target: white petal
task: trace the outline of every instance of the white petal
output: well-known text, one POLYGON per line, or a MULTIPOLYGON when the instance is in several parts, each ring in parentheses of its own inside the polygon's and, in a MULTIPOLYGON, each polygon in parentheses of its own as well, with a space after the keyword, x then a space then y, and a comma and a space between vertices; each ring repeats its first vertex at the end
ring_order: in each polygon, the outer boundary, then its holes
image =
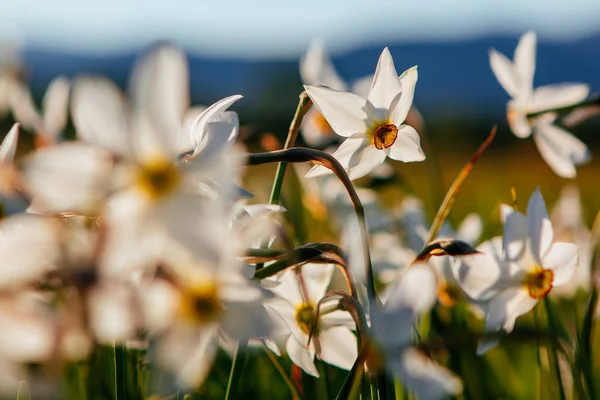
POLYGON ((442 400, 447 398, 452 395, 458 395, 462 390, 462 384, 459 378, 455 376, 452 372, 424 355, 415 348, 409 348, 394 356, 387 361, 391 372, 403 382, 410 391, 414 391, 418 399, 429 400, 442 400))
POLYGON ((420 137, 414 128, 408 125, 402 125, 398 127, 398 135, 396 140, 390 148, 386 150, 390 158, 404 162, 424 161, 425 157, 420 145, 420 137))
POLYGON ((507 57, 493 49, 489 51, 490 62, 491 68, 499 82, 508 94, 512 97, 516 97, 519 93, 519 80, 512 62, 507 57))
POLYGON ((96 211, 107 194, 112 163, 111 157, 101 149, 78 142, 71 142, 55 146, 47 147, 39 150, 28 157, 25 164, 24 181, 27 191, 31 194, 50 212, 80 212, 84 213, 96 211))
POLYGON ((311 108, 307 113, 302 121, 301 130, 304 140, 309 145, 315 147, 323 146, 332 140, 332 137, 335 137, 335 132, 329 127, 323 125, 319 120, 324 118, 316 108, 311 108))
POLYGON ((554 275, 552 284, 555 286, 560 286, 568 283, 572 276, 578 266, 578 246, 571 243, 557 242, 552 244, 550 248, 544 256, 542 265, 544 268, 553 270, 554 275))
POLYGON ((324 41, 316 40, 311 43, 306 55, 300 62, 300 73, 303 84, 314 86, 325 86, 335 90, 346 91, 346 85, 337 73, 325 49, 324 41))
POLYGON ((12 164, 16 151, 18 141, 19 137, 19 124, 15 123, 3 140, 0 146, 0 165, 5 165, 12 164))
POLYGON ((479 240, 483 231, 483 221, 480 215, 476 213, 469 213, 463 220, 457 231, 457 237, 462 240, 474 246, 479 240))
POLYGON ((100 343, 109 344, 120 343, 128 339, 134 338, 136 317, 132 309, 133 300, 131 292, 125 287, 121 285, 106 285, 105 287, 99 286, 95 286, 88 294, 87 300, 90 324, 96 338, 100 343))
POLYGON ((531 240, 531 248, 534 256, 540 265, 544 256, 550 247, 553 239, 553 231, 544 200, 540 191, 536 189, 531 196, 528 203, 527 212, 527 220, 529 233, 531 240))
MULTIPOLYGON (((347 170, 352 166, 356 165, 359 159, 361 150, 368 146, 369 140, 366 136, 357 136, 346 139, 333 154, 333 155, 340 163, 343 168, 347 170)), ((326 167, 319 165, 312 167, 304 177, 309 178, 334 173, 326 167)), ((385 158, 385 153, 382 152, 384 156, 385 158)))
POLYGON ((395 108, 391 112, 390 118, 393 124, 400 126, 405 121, 413 102, 415 88, 418 77, 417 66, 415 66, 404 72, 399 78, 401 85, 402 94, 395 108))
POLYGON ((475 300, 486 300, 496 294, 496 286, 506 268, 502 264, 503 262, 493 255, 482 252, 482 253, 458 257, 454 257, 451 261, 451 269, 454 277, 463 291, 470 297, 475 300))
POLYGON ((206 124, 218 114, 225 111, 234 103, 244 96, 239 95, 233 95, 220 100, 209 107, 200 114, 196 118, 192 124, 192 128, 190 132, 191 137, 191 141, 194 147, 194 151, 193 156, 196 156, 202 149, 206 140, 205 136, 206 124))
MULTIPOLYGON (((383 151, 379 150, 374 146, 367 146, 360 154, 359 152, 359 157, 355 164, 351 164, 349 169, 347 171, 350 179, 353 180, 358 179, 368 174, 377 166, 384 162, 387 154, 383 151)), ((350 163, 354 162, 352 159, 350 163)))
POLYGON ((536 305, 538 300, 531 297, 526 289, 522 287, 510 289, 504 291, 490 301, 486 317, 486 331, 491 332, 487 327, 500 327, 509 333, 513 330, 516 318, 530 311, 536 305))
POLYGON ((505 206, 503 208, 504 224, 503 246, 506 258, 509 261, 519 260, 524 256, 527 250, 528 228, 527 218, 522 214, 513 209, 512 207, 505 206))
POLYGON ((333 264, 310 264, 310 263, 301 267, 301 273, 303 278, 303 282, 306 288, 308 299, 312 304, 316 304, 325 294, 328 287, 331 281, 335 267, 333 264))
POLYGON ((221 152, 227 146, 233 144, 237 138, 239 127, 239 122, 237 113, 230 111, 224 111, 211 116, 204 126, 204 130, 202 138, 202 142, 198 143, 194 150, 193 157, 200 155, 198 162, 212 162, 211 158, 221 152))
POLYGON ((376 71, 373 78, 373 82, 367 100, 377 109, 391 110, 392 101, 402 92, 402 86, 398 78, 398 74, 394 65, 393 59, 388 48, 386 47, 381 54, 377 66, 376 71))
POLYGON ((18 286, 26 283, 41 280, 44 274, 55 268, 59 257, 59 228, 52 220, 27 214, 22 214, 4 219, 0 223, 0 256, 3 261, 0 271, 0 287, 6 288, 18 286))
POLYGON ((36 132, 43 128, 43 120, 36 107, 29 87, 22 83, 18 82, 10 82, 12 83, 9 87, 9 98, 12 112, 14 119, 18 122, 25 128, 33 132, 36 132))
POLYGON ((541 155, 551 168, 560 176, 564 178, 574 178, 576 174, 575 166, 585 163, 590 159, 590 154, 589 150, 585 144, 568 132, 550 123, 537 123, 535 126, 534 139, 541 155))
POLYGON ((187 153, 193 151, 194 147, 191 138, 192 125, 197 116, 206 110, 207 107, 203 106, 194 106, 186 111, 183 118, 183 122, 179 134, 177 141, 177 152, 180 154, 187 153))
POLYGON ((315 355, 314 348, 312 345, 307 349, 304 344, 299 343, 294 337, 295 336, 290 335, 287 342, 286 346, 286 350, 292 362, 298 366, 304 371, 308 374, 319 378, 319 374, 316 367, 314 363, 314 357, 315 355))
POLYGON ((43 118, 45 131, 53 137, 58 136, 64 129, 67 123, 68 103, 70 88, 70 83, 68 79, 64 77, 57 77, 50 82, 42 102, 43 118))
POLYGON ((321 349, 319 356, 320 359, 328 363, 343 369, 347 370, 351 369, 357 357, 357 342, 356 337, 346 326, 339 326, 337 327, 332 327, 323 331, 318 334, 318 339, 320 343, 321 349))
POLYGON ((514 59, 514 63, 515 71, 519 79, 519 89, 523 94, 523 92, 527 93, 531 91, 533 87, 533 81, 536 65, 536 44, 537 40, 535 32, 529 31, 521 37, 515 50, 514 59))
POLYGON ((183 116, 189 105, 189 80, 186 55, 174 45, 159 45, 151 50, 136 62, 130 78, 130 91, 133 102, 135 114, 141 114, 143 118, 148 118, 152 133, 163 148, 174 148, 177 134, 180 128, 183 116))
POLYGON ((90 143, 103 147, 120 155, 130 155, 129 132, 125 103, 119 90, 111 81, 101 78, 80 78, 75 81, 72 90, 71 114, 79 138, 90 143))
POLYGON ((303 297, 300 291, 300 285, 297 277, 294 271, 288 269, 279 275, 279 280, 278 278, 279 285, 271 289, 271 290, 282 298, 286 300, 293 306, 297 306, 301 305, 305 302, 303 297))
POLYGON ((356 94, 345 92, 341 92, 322 87, 310 86, 305 86, 305 90, 317 108, 325 118, 334 131, 339 135, 345 137, 349 137, 355 134, 363 134, 367 132, 368 127, 366 121, 369 119, 366 111, 366 100, 356 94))
POLYGON ((569 106, 583 101, 589 95, 589 86, 585 84, 580 84, 567 83, 563 84, 557 84, 537 87, 534 92, 530 101, 529 110, 531 112, 535 112, 569 106))
POLYGON ((528 120, 525 109, 519 104, 521 102, 514 100, 510 100, 507 104, 507 119, 512 132, 519 138, 526 138, 530 136, 532 131, 531 125, 528 120))

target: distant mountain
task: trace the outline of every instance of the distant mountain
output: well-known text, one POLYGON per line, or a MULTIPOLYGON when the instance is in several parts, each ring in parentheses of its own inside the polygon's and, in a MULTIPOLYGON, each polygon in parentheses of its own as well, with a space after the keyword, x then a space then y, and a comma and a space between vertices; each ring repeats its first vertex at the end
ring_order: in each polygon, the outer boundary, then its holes
MULTIPOLYGON (((430 114, 447 113, 466 115, 474 113, 493 114, 502 113, 507 96, 497 82, 489 68, 488 51, 491 46, 511 57, 518 38, 490 37, 471 41, 452 43, 388 44, 393 55, 399 72, 414 65, 419 65, 419 78, 415 101, 423 111, 430 114)), ((215 59, 192 54, 189 58, 190 63, 192 99, 196 102, 207 103, 230 94, 243 93, 246 99, 239 106, 248 113, 259 113, 268 117, 284 111, 287 119, 295 106, 301 87, 297 61, 263 61, 235 59, 215 59)), ((573 42, 555 43, 539 43, 537 60, 536 85, 570 81, 587 82, 595 91, 600 89, 600 35, 573 42)), ((52 78, 59 74, 72 76, 82 73, 107 75, 121 85, 125 83, 136 54, 123 54, 105 57, 51 52, 38 49, 27 49, 23 58, 29 69, 32 86, 37 93, 41 93, 52 78)), ((382 43, 354 50, 334 57, 334 62, 340 73, 345 79, 352 80, 373 73, 380 52, 386 44, 382 43)))

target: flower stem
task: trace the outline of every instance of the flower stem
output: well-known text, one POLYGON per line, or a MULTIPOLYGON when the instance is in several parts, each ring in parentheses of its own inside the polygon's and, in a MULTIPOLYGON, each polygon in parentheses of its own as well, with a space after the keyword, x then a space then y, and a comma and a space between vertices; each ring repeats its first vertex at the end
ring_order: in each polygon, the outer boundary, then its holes
POLYGON ((284 369, 278 361, 276 356, 267 346, 263 344, 263 348, 269 359, 284 381, 288 387, 292 395, 293 400, 300 400, 301 397, 293 382, 286 373, 284 369))
POLYGON ((548 113, 563 113, 571 111, 580 108, 590 106, 600 106, 600 94, 594 94, 587 99, 581 102, 568 106, 549 109, 527 114, 527 118, 532 118, 548 113))
POLYGON ((239 384, 241 379, 243 364, 245 364, 246 358, 247 340, 243 340, 238 342, 234 355, 226 392, 225 400, 229 400, 235 397, 239 394, 239 384))
MULTIPOLYGON (((284 147, 284 150, 294 147, 304 115, 308 112, 312 105, 312 102, 305 91, 300 94, 300 99, 293 119, 290 126, 284 147)), ((287 162, 279 162, 277 168, 269 202, 271 204, 279 204, 281 192, 286 171, 287 166, 287 162)))
POLYGON ((557 328, 555 324, 556 323, 550 300, 547 296, 544 299, 544 303, 546 310, 546 314, 548 326, 549 329, 552 334, 550 343, 552 348, 548 353, 552 366, 556 375, 556 381, 558 386, 560 398, 561 400, 565 400, 566 398, 564 387, 560 370, 558 351, 559 346, 558 339, 555 334, 557 333, 557 328))

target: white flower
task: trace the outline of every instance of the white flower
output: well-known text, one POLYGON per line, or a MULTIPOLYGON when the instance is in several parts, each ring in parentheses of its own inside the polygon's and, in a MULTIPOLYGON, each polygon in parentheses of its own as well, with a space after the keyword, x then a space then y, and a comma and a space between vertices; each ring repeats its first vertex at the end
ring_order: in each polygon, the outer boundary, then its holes
POLYGON ((384 367, 396 377, 401 380, 407 389, 414 391, 419 399, 444 399, 451 395, 459 394, 462 390, 461 381, 448 370, 427 357, 412 346, 413 328, 415 318, 430 310, 435 303, 437 295, 437 285, 436 276, 429 266, 422 264, 415 264, 409 268, 392 284, 383 292, 384 305, 375 307, 371 311, 371 318, 373 341, 372 354, 366 359, 371 368, 384 367))
MULTIPOLYGON (((501 209, 504 225, 504 237, 493 239, 480 245, 477 249, 481 254, 457 257, 452 266, 454 275, 464 291, 474 300, 489 300, 486 313, 485 331, 493 333, 503 330, 510 334, 514 326, 516 318, 528 312, 556 286, 564 285, 570 280, 577 266, 577 246, 571 243, 554 242, 554 232, 541 193, 536 189, 529 201, 526 216, 505 205, 501 209)), ((478 351, 481 355, 497 343, 498 339, 487 339, 480 342, 478 351)))
POLYGON ((535 57, 536 37, 535 33, 530 31, 522 36, 515 50, 513 62, 494 49, 490 50, 490 63, 495 76, 506 91, 512 98, 507 105, 507 115, 509 124, 514 134, 520 138, 527 138, 533 133, 534 140, 543 158, 560 177, 571 178, 576 176, 575 166, 588 162, 590 155, 588 149, 582 142, 565 130, 553 124, 556 117, 552 112, 532 119, 527 118, 528 114, 534 113, 575 104, 584 100, 589 92, 588 86, 583 84, 563 84, 543 86, 533 89, 533 80, 535 69, 535 57))
POLYGON ((290 359, 307 373, 314 376, 319 376, 314 360, 315 354, 323 361, 343 369, 350 370, 357 356, 357 344, 356 337, 347 325, 353 325, 350 317, 346 312, 338 311, 320 314, 318 321, 315 321, 317 304, 325 294, 330 283, 335 266, 328 264, 307 264, 302 266, 298 274, 291 270, 284 271, 278 278, 279 285, 271 289, 279 298, 268 301, 265 305, 277 314, 285 323, 289 329, 289 335, 286 345, 286 349, 290 359), (314 335, 309 343, 309 334, 314 328, 314 335))
MULTIPOLYGON (((425 157, 421 149, 419 136, 415 129, 403 123, 411 106, 417 77, 416 67, 406 70, 399 79, 389 51, 386 47, 380 57, 369 93, 366 99, 353 93, 336 91, 325 87, 304 86, 314 104, 337 134, 347 138, 333 155, 348 172, 351 179, 357 179, 369 173, 373 168, 382 163, 388 157, 405 162, 422 161, 425 157)), ((316 166, 305 176, 310 177, 326 174, 330 170, 321 166, 316 166)))

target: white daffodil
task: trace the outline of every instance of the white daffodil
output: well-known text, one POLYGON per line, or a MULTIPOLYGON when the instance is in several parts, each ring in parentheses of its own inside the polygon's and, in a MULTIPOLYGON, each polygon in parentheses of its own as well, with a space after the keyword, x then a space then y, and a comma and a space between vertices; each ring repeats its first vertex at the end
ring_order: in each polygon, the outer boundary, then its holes
MULTIPOLYGON (((349 92, 342 92, 323 87, 304 86, 314 104, 337 134, 347 138, 333 154, 348 172, 351 179, 357 179, 369 173, 373 168, 382 163, 387 157, 404 162, 421 161, 425 158, 420 146, 420 137, 413 127, 403 124, 412 103, 418 70, 414 67, 404 72, 399 80, 390 51, 386 48, 381 54, 367 99, 349 92)), ((330 172, 326 167, 316 166, 305 176, 310 177, 322 175, 330 172)))
POLYGON ((367 358, 367 365, 372 369, 385 368, 403 383, 405 388, 415 393, 419 399, 429 400, 444 399, 449 396, 459 394, 462 390, 462 382, 448 370, 423 354, 412 345, 414 322, 416 318, 429 311, 435 303, 437 295, 437 285, 436 276, 430 267, 425 264, 414 264, 403 272, 395 282, 390 285, 382 295, 383 305, 378 305, 371 310, 371 320, 372 342, 369 348, 370 352, 367 358))
POLYGON ((278 285, 270 290, 280 297, 269 301, 264 304, 281 318, 289 329, 289 336, 286 343, 286 350, 291 360, 308 374, 319 377, 314 361, 315 354, 320 360, 346 370, 350 370, 357 357, 357 341, 349 326, 353 326, 352 320, 347 312, 337 311, 320 314, 316 321, 316 308, 319 301, 323 298, 330 283, 335 267, 329 264, 305 264, 297 273, 291 270, 286 270, 279 276, 278 285), (314 330, 314 334, 309 343, 309 334, 314 330))
POLYGON ((11 195, 11 186, 15 183, 16 173, 13 167, 13 163, 17 148, 19 137, 19 124, 16 122, 5 137, 0 145, 0 193, 3 195, 11 195))
POLYGON ((214 198, 211 183, 227 182, 237 174, 237 158, 227 154, 238 133, 238 121, 236 113, 224 111, 242 96, 231 96, 216 103, 197 116, 188 135, 187 145, 180 140, 183 115, 187 109, 188 89, 187 67, 184 54, 173 46, 165 45, 156 48, 137 63, 130 79, 132 101, 130 107, 126 104, 116 86, 108 81, 95 78, 81 78, 74 83, 72 106, 73 119, 79 136, 84 141, 109 151, 117 156, 115 191, 103 212, 104 220, 108 227, 107 246, 112 251, 105 251, 104 264, 111 265, 114 271, 156 263, 166 241, 174 238, 192 249, 202 249, 203 236, 210 236, 210 232, 198 228, 209 212, 202 198, 209 194, 214 198), (181 150, 194 149, 194 153, 183 163, 180 158, 181 150))
POLYGON ((522 36, 515 50, 513 62, 494 49, 490 50, 490 61, 491 67, 496 77, 502 86, 512 98, 507 104, 507 118, 512 131, 518 138, 527 138, 533 133, 534 140, 543 158, 558 175, 565 178, 572 178, 576 176, 575 166, 587 162, 590 157, 589 151, 585 144, 568 132, 554 124, 555 114, 549 113, 533 118, 527 118, 528 114, 539 112, 572 105, 581 102, 588 96, 589 88, 586 84, 561 84, 542 86, 534 89, 533 81, 536 64, 536 34, 530 30, 522 36))
MULTIPOLYGON (((475 300, 488 300, 486 315, 485 331, 493 333, 503 330, 510 334, 514 326, 516 318, 528 312, 555 287, 566 284, 571 278, 577 266, 578 256, 578 248, 574 244, 562 242, 554 242, 554 233, 541 192, 536 189, 529 201, 526 216, 508 206, 504 205, 501 210, 504 224, 504 236, 482 243, 477 249, 480 253, 456 258, 452 265, 454 276, 466 293, 475 300)), ((480 342, 478 352, 481 354, 497 344, 498 339, 487 339, 480 342)))
POLYGON ((243 265, 235 260, 232 253, 223 253, 220 258, 211 260, 198 258, 180 247, 179 251, 171 251, 164 261, 164 272, 171 278, 167 281, 156 278, 139 286, 143 305, 143 315, 147 328, 154 339, 155 345, 151 347, 158 363, 167 370, 175 374, 179 387, 196 388, 201 385, 211 368, 219 346, 220 338, 224 337, 229 341, 247 340, 253 337, 267 337, 270 333, 271 323, 262 302, 264 291, 245 277, 242 271, 243 265))

